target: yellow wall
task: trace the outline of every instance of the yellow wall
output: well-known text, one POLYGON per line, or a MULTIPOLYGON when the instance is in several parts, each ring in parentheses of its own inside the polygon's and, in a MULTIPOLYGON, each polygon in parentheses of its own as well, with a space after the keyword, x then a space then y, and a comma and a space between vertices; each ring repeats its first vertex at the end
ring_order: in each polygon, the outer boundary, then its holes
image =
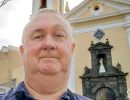
POLYGON ((113 12, 120 11, 118 9, 110 7, 104 5, 103 8, 103 14, 108 14, 113 12))
POLYGON ((77 17, 80 19, 85 18, 91 16, 91 13, 89 8, 88 10, 77 17))

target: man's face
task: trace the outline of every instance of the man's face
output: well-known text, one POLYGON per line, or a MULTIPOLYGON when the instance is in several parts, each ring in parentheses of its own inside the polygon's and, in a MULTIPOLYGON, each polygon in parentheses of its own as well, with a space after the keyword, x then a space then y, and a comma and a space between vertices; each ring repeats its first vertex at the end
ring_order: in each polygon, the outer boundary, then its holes
POLYGON ((72 54, 73 52, 74 45, 71 40, 71 34, 72 34, 69 27, 68 26, 63 20, 62 18, 57 15, 50 13, 43 13, 45 14, 38 15, 34 18, 32 20, 27 26, 25 30, 26 34, 24 38, 24 42, 20 49, 23 58, 25 69, 25 73, 33 74, 40 73, 46 75, 52 75, 60 73, 69 73, 72 54))

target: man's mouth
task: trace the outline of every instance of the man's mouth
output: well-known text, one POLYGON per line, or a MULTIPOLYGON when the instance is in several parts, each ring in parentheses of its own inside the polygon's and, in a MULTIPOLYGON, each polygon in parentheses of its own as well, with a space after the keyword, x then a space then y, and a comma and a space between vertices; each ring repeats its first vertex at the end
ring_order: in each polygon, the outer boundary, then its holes
POLYGON ((55 60, 59 60, 58 59, 57 57, 40 57, 40 61, 41 60, 48 62, 51 62, 55 60))

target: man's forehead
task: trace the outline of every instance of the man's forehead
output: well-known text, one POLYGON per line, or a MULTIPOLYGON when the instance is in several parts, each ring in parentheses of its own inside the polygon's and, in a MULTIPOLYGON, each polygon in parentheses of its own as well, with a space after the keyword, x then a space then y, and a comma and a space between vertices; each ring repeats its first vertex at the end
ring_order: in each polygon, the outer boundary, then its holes
POLYGON ((58 15, 51 13, 44 13, 37 15, 32 19, 31 20, 29 23, 29 26, 39 27, 38 26, 40 23, 42 25, 43 24, 47 26, 48 25, 53 25, 58 28, 59 27, 68 28, 69 26, 67 22, 61 17, 58 15))
POLYGON ((60 28, 59 29, 61 28, 67 32, 68 33, 69 31, 69 34, 72 34, 71 31, 72 33, 71 29, 71 25, 70 27, 69 23, 68 23, 63 19, 65 18, 61 18, 63 17, 59 15, 52 12, 46 12, 38 14, 31 19, 26 28, 27 28, 28 31, 32 31, 36 29, 41 27, 42 28, 43 28, 42 24, 46 25, 44 26, 48 26, 52 25, 56 28, 60 28))
POLYGON ((67 24, 65 20, 61 17, 55 14, 48 13, 45 13, 37 15, 31 19, 29 23, 32 24, 36 24, 43 23, 48 24, 48 23, 52 24, 56 23, 63 24, 67 24))
MULTIPOLYGON (((65 21, 65 19, 61 16, 55 13, 51 12, 43 12, 45 13, 41 13, 36 15, 31 18, 31 20, 35 20, 40 18, 44 18, 41 20, 46 20, 47 18, 55 18, 59 20, 65 21)), ((54 19, 52 19, 52 20, 53 20, 54 19)))

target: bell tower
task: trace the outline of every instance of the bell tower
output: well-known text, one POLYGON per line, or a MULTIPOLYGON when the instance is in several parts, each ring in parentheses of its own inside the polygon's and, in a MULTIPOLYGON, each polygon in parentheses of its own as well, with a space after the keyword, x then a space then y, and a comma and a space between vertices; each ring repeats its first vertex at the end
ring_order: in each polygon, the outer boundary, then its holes
POLYGON ((111 74, 115 73, 114 72, 114 70, 112 68, 112 64, 111 53, 111 49, 114 47, 110 45, 109 46, 109 42, 107 38, 106 44, 100 42, 94 45, 92 40, 91 47, 90 46, 89 50, 91 53, 92 68, 92 73, 96 75, 100 73, 101 72, 103 71, 99 69, 102 69, 100 68, 101 66, 103 70, 104 69, 106 73, 111 74))
POLYGON ((63 14, 64 12, 64 0, 33 0, 33 9, 32 14, 35 14, 39 9, 46 8, 52 9, 57 11, 63 14))

